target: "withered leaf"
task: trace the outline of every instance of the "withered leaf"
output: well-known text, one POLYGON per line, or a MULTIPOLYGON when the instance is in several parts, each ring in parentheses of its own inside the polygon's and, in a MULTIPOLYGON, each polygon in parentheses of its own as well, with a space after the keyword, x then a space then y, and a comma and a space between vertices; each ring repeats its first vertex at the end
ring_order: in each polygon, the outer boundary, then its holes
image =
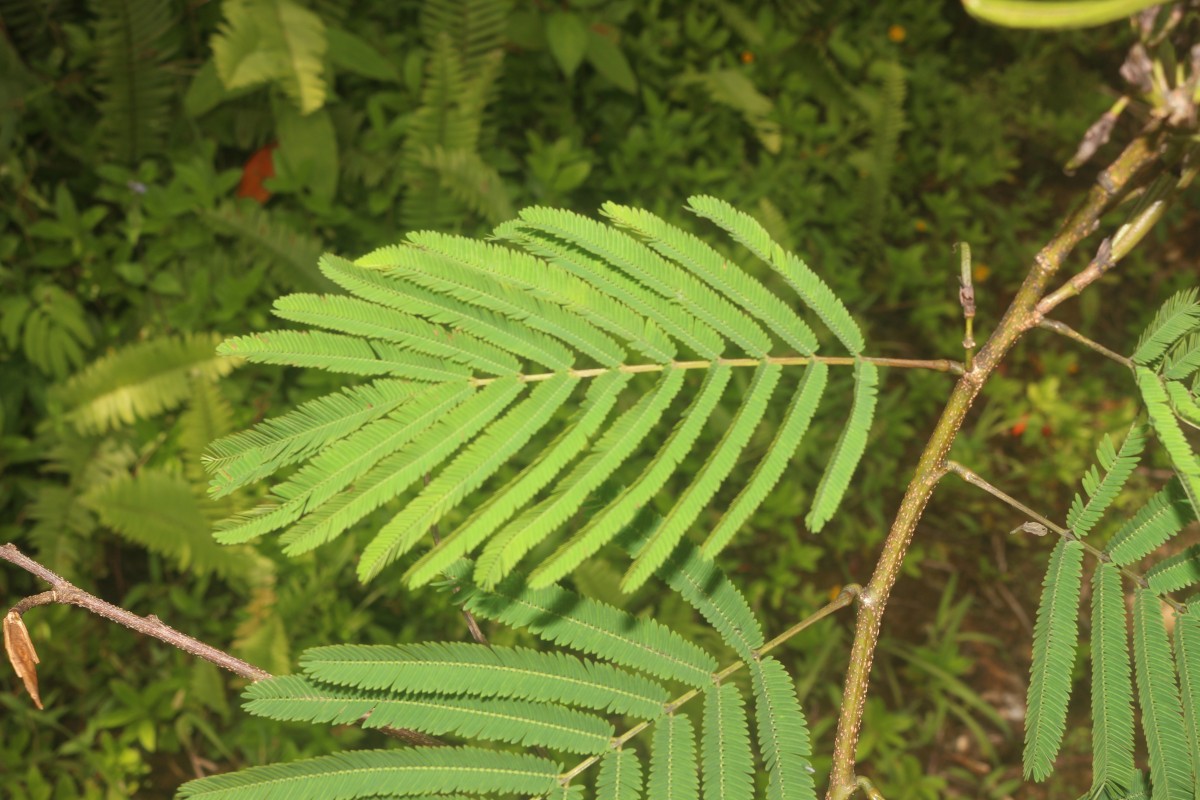
POLYGON ((39 709, 43 708, 38 689, 36 666, 39 660, 28 632, 20 615, 11 611, 5 615, 3 626, 4 647, 9 660, 17 674, 21 678, 30 697, 39 709))

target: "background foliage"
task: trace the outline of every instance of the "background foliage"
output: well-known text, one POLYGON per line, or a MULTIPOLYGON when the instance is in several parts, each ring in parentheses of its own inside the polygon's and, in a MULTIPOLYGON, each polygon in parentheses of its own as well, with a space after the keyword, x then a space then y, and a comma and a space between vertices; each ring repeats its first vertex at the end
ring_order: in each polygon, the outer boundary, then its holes
MULTIPOLYGON (((209 523, 253 504, 251 496, 208 500, 197 454, 205 442, 336 387, 335 379, 216 361, 216 335, 266 328, 271 297, 328 288, 315 266, 323 249, 357 255, 421 227, 479 234, 527 204, 555 204, 590 214, 607 198, 638 205, 688 228, 683 199, 704 192, 751 210, 775 238, 807 258, 866 326, 873 356, 958 356, 955 240, 972 243, 982 331, 986 333, 1065 205, 1093 175, 1063 176, 1060 166, 1115 93, 1129 37, 1119 24, 1079 34, 1006 33, 969 20, 956 3, 683 3, 592 0, 558 3, 235 0, 216 2, 0 0, 0 535, 111 602, 162 618, 276 673, 292 671, 300 649, 332 641, 391 642, 467 636, 459 613, 439 595, 352 583, 350 540, 303 560, 285 560, 267 544, 251 562, 211 543, 209 523)), ((1047 548, 1006 538, 1010 513, 955 487, 931 506, 895 600, 860 750, 888 797, 1007 796, 1017 780, 1030 621, 1047 548)), ((6 721, 0 764, 14 798, 165 796, 182 780, 220 768, 330 751, 370 735, 354 729, 275 736, 275 724, 236 712, 236 685, 215 669, 58 607, 28 617, 43 663, 43 713, 13 689, 0 694, 6 721)), ((887 374, 876 429, 843 513, 819 539, 804 532, 801 519, 839 426, 818 424, 781 485, 723 559, 771 630, 813 610, 842 582, 863 578, 949 379, 938 374, 887 374)), ((992 384, 954 456, 1059 519, 1102 433, 1126 430, 1134 412, 1119 370, 1034 333, 992 384)), ((1120 350, 1187 275, 1173 269, 1199 228, 1194 210, 1172 218, 1170 242, 1122 268, 1121 289, 1102 286, 1066 313, 1120 350)), ((783 653, 813 725, 815 765, 823 772, 849 632, 835 624, 796 638, 783 653)), ((682 602, 644 592, 630 606, 686 633, 693 622, 682 602)), ((616 586, 617 568, 597 563, 575 576, 578 587, 604 600, 616 586)), ((1150 465, 1133 474, 1131 507, 1163 482, 1150 465)), ((35 590, 26 577, 0 571, 4 597, 35 590)), ((1086 765, 1087 740, 1066 742, 1086 765)))

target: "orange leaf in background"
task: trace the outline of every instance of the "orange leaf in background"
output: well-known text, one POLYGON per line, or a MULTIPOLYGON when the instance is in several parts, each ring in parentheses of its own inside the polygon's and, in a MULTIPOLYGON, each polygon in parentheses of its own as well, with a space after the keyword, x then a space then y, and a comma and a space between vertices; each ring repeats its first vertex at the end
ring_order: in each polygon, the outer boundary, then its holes
POLYGON ((248 197, 263 205, 271 194, 263 185, 264 180, 275 176, 272 153, 277 147, 277 143, 271 143, 256 151, 245 163, 237 192, 237 198, 248 197))
POLYGON ((15 612, 10 611, 6 614, 3 624, 3 636, 4 646, 10 662, 17 674, 22 680, 28 693, 39 710, 43 708, 38 689, 36 666, 39 661, 31 639, 21 617, 15 612))
POLYGON ((1011 427, 1010 434, 1015 437, 1021 436, 1024 433, 1028 426, 1028 416, 1026 415, 1011 427))

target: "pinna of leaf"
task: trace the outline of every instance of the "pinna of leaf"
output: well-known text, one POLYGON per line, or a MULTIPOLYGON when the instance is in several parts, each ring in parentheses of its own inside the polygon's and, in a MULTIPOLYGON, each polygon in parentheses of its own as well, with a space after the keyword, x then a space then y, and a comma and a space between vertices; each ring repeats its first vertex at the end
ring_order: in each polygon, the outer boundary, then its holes
POLYGON ((276 315, 312 329, 275 331, 228 339, 219 351, 258 363, 290 365, 365 376, 370 381, 326 395, 213 444, 206 459, 218 497, 293 465, 301 465, 273 487, 271 503, 221 523, 216 537, 226 543, 243 542, 281 528, 286 552, 299 554, 338 537, 399 496, 409 499, 367 542, 357 571, 364 581, 418 545, 429 530, 509 464, 513 473, 406 572, 410 585, 426 584, 463 556, 476 553, 475 581, 493 587, 544 541, 556 546, 529 577, 534 588, 553 584, 614 538, 669 482, 676 499, 623 578, 622 589, 633 591, 664 563, 692 526, 704 533, 703 554, 714 557, 769 494, 801 442, 825 390, 830 365, 852 366, 855 383, 848 418, 812 499, 806 522, 816 532, 831 520, 865 447, 875 405, 879 362, 947 370, 949 362, 905 362, 864 357, 861 330, 832 291, 801 259, 778 246, 755 219, 712 197, 692 197, 688 209, 726 232, 788 285, 849 355, 817 357, 818 337, 794 306, 702 239, 645 211, 606 203, 608 225, 567 211, 531 207, 497 229, 492 242, 423 231, 352 262, 327 254, 319 266, 345 295, 292 295, 276 301, 276 315), (772 401, 787 408, 758 462, 719 519, 705 513, 747 450, 772 401), (680 470, 723 402, 734 410, 693 475, 680 470), (586 500, 617 475, 626 487, 572 532, 566 528, 586 500), (754 370, 746 392, 731 398, 732 375, 739 367, 754 370))

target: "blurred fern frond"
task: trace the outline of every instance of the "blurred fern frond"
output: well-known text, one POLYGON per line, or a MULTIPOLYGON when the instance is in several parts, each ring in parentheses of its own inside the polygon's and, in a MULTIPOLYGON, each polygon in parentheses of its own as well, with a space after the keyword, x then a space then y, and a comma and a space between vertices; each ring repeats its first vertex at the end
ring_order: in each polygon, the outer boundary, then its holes
POLYGON ((236 367, 236 361, 213 354, 213 349, 220 338, 214 334, 191 334, 186 336, 160 338, 132 345, 97 360, 83 371, 55 389, 55 395, 65 410, 65 419, 83 433, 100 433, 147 418, 179 406, 192 395, 192 378, 211 381, 229 374, 236 367))
POLYGON ((96 18, 94 27, 98 61, 96 71, 100 101, 101 118, 99 127, 110 151, 120 161, 134 163, 161 150, 165 133, 171 121, 178 81, 170 63, 177 49, 175 38, 176 21, 172 5, 168 0, 93 0, 91 6, 96 18))

